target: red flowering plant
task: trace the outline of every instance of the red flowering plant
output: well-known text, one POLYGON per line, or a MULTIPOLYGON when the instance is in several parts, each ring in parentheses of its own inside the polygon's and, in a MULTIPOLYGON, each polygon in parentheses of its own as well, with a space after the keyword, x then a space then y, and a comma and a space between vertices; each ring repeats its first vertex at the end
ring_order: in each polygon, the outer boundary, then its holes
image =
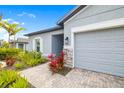
POLYGON ((6 57, 5 60, 7 66, 12 66, 15 62, 15 58, 14 58, 10 56, 11 57, 6 57))
POLYGON ((49 54, 48 57, 49 62, 50 61, 54 59, 55 55, 56 54, 51 53, 53 54, 49 54))
POLYGON ((52 72, 55 73, 63 69, 64 65, 64 54, 63 50, 60 54, 60 56, 56 57, 52 55, 54 54, 49 55, 48 58, 49 59, 50 59, 49 67, 52 72))

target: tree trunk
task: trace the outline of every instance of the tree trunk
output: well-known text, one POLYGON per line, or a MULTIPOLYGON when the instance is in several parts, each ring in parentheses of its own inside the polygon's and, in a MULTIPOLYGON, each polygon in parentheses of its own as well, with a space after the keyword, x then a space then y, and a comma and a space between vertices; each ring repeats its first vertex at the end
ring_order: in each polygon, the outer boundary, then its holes
POLYGON ((16 49, 16 38, 14 34, 14 46, 16 49))
POLYGON ((9 33, 8 44, 9 42, 9 48, 10 46, 10 35, 9 33))

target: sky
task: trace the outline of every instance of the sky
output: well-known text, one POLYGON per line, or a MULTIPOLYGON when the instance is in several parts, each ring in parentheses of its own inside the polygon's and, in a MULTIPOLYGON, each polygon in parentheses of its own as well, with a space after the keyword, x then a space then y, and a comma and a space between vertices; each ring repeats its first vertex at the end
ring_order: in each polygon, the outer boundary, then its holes
MULTIPOLYGON (((0 5, 0 14, 4 15, 3 16, 3 20, 8 21, 11 23, 18 23, 20 26, 25 28, 25 30, 23 31, 19 31, 21 32, 17 33, 16 37, 23 37, 23 35, 28 33, 37 31, 51 27, 56 26, 56 22, 60 19, 72 9, 76 6, 74 5, 19 5, 21 6, 17 5, 0 5)), ((7 31, 3 30, 5 29, 0 29, 0 39, 8 40, 8 35, 7 31)))

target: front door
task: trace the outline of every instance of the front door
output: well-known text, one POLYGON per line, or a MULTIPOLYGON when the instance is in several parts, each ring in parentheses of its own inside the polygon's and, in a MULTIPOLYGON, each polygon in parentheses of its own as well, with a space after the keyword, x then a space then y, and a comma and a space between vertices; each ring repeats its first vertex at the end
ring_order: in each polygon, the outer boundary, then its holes
POLYGON ((58 34, 60 35, 53 35, 52 38, 52 53, 54 53, 57 57, 63 49, 64 39, 64 35, 62 34, 58 34))

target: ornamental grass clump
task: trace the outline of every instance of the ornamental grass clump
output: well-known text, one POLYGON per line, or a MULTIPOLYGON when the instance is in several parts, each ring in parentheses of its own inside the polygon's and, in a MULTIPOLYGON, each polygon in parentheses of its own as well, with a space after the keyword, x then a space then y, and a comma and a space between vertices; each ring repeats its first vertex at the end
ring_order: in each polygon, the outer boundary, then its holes
POLYGON ((17 62, 19 63, 15 63, 14 66, 16 69, 22 69, 26 67, 24 63, 22 62, 17 62))
POLYGON ((10 70, 1 70, 0 73, 0 88, 25 88, 30 87, 26 79, 20 76, 16 71, 10 70))
POLYGON ((55 58, 54 54, 52 54, 48 55, 48 56, 49 62, 50 60, 49 67, 50 71, 52 71, 52 73, 56 73, 63 69, 64 65, 64 53, 63 50, 60 54, 60 56, 56 57, 55 58))
MULTIPOLYGON (((47 61, 47 59, 46 58, 42 56, 42 54, 38 52, 32 51, 33 52, 29 52, 23 53, 23 52, 19 54, 19 58, 18 59, 26 65, 24 66, 30 67, 43 63, 47 61)), ((20 65, 19 63, 18 65, 20 65)), ((17 68, 17 65, 16 66, 17 68)))

